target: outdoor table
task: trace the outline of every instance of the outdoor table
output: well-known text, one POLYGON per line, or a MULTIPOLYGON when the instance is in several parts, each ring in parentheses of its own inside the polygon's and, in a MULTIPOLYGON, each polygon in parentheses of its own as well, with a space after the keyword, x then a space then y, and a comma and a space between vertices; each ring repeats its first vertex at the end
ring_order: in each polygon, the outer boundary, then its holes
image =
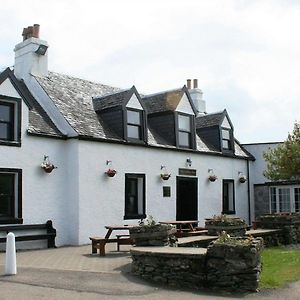
POLYGON ((110 225, 104 227, 108 230, 104 238, 96 237, 89 237, 92 242, 92 253, 97 253, 97 249, 101 250, 100 251, 100 256, 105 256, 105 245, 108 243, 116 242, 117 243, 118 251, 119 249, 119 245, 122 244, 132 244, 132 240, 130 239, 129 235, 117 235, 116 238, 110 238, 111 235, 113 231, 120 231, 125 230, 129 231, 130 228, 135 227, 132 225, 110 225))
POLYGON ((188 231, 195 231, 194 224, 198 224, 200 222, 197 220, 180 220, 176 221, 162 221, 158 223, 163 224, 167 224, 176 225, 177 229, 177 236, 182 238, 184 230, 183 227, 188 227, 188 231))

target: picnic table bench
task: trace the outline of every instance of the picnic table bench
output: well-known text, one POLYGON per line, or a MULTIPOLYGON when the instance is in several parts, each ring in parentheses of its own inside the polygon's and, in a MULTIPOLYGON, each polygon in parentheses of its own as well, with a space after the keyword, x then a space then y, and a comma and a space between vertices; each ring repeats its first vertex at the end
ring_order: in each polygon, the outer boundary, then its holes
POLYGON ((131 245, 133 244, 133 240, 131 239, 129 234, 117 234, 115 238, 110 238, 111 235, 114 230, 125 230, 129 231, 129 229, 133 226, 127 225, 114 225, 112 226, 105 226, 106 230, 107 228, 108 230, 104 238, 102 237, 92 237, 88 238, 92 241, 92 252, 93 254, 97 253, 97 249, 99 249, 99 252, 100 256, 105 256, 105 247, 107 243, 117 243, 117 251, 120 251, 120 245, 131 245))

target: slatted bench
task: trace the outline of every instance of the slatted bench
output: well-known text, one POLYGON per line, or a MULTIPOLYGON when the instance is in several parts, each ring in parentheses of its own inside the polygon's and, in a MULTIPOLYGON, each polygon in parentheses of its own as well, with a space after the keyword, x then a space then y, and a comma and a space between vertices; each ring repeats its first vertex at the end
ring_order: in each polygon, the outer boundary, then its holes
MULTIPOLYGON (((31 224, 21 225, 23 224, 17 225, 0 225, 0 232, 4 232, 7 234, 12 231, 15 235, 15 241, 17 242, 26 241, 43 240, 47 240, 47 244, 48 248, 53 248, 57 247, 55 245, 56 229, 53 228, 52 222, 53 221, 49 220, 44 224, 31 224), (45 231, 45 233, 26 233, 26 231, 45 231)), ((0 237, 0 243, 5 243, 6 241, 6 237, 0 237)))
POLYGON ((131 245, 133 244, 133 240, 131 239, 129 235, 116 235, 116 238, 108 238, 96 237, 92 237, 88 238, 92 241, 92 252, 93 254, 97 253, 97 249, 99 249, 99 252, 100 256, 105 256, 105 245, 108 243, 117 243, 117 251, 121 250, 120 249, 120 245, 131 245))

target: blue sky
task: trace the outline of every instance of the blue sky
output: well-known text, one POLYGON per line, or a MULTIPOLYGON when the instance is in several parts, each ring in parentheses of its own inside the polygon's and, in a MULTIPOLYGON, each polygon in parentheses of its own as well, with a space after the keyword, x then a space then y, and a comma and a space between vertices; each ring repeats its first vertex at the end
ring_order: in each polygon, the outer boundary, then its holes
POLYGON ((0 9, 0 68, 14 65, 14 46, 22 40, 22 28, 38 23, 41 27, 41 38, 49 42, 49 70, 124 88, 135 85, 141 93, 151 93, 183 86, 188 78, 197 78, 207 104, 208 112, 220 111, 226 108, 235 127, 235 135, 241 143, 283 141, 292 130, 294 121, 299 120, 300 100, 300 7, 300 1, 254 0, 151 0, 112 0, 108 1, 96 0, 46 0, 42 1, 30 0, 11 0, 2 2, 0 9))

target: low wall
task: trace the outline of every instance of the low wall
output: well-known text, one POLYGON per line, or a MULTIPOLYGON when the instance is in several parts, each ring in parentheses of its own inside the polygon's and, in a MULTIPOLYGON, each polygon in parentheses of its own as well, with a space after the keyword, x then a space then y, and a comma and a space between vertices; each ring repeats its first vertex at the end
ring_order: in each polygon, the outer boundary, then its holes
POLYGON ((131 250, 132 260, 132 272, 146 279, 160 283, 178 287, 194 288, 197 289, 207 287, 214 289, 243 292, 250 291, 256 291, 258 287, 259 277, 261 269, 260 256, 263 246, 263 239, 257 238, 244 245, 241 238, 239 243, 231 244, 219 243, 213 243, 206 249, 202 248, 150 247, 135 247, 131 250))
POLYGON ((261 216, 258 220, 259 227, 266 229, 282 229, 282 235, 278 236, 278 244, 293 244, 300 243, 300 213, 291 213, 289 214, 272 214, 261 216))

